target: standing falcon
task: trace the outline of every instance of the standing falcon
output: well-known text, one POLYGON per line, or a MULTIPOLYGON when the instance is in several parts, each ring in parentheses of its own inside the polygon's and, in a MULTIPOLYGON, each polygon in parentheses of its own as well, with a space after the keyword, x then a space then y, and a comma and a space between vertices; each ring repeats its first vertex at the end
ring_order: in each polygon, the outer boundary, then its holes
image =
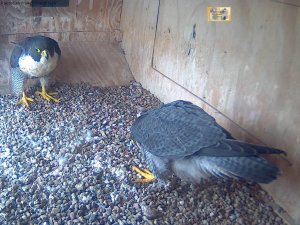
POLYGON ((12 90, 14 94, 18 95, 22 95, 21 99, 19 100, 17 104, 22 103, 29 108, 28 100, 32 102, 34 100, 26 96, 25 91, 25 84, 28 79, 33 79, 37 78, 40 82, 42 87, 42 91, 36 92, 42 96, 45 100, 50 101, 58 102, 58 100, 50 95, 56 93, 46 93, 46 87, 51 73, 56 67, 61 54, 61 51, 56 41, 48 37, 42 36, 33 36, 25 39, 16 44, 11 55, 10 61, 11 71, 11 78, 12 90))
POLYGON ((261 157, 262 154, 286 154, 281 150, 247 143, 233 139, 226 130, 216 123, 215 119, 209 115, 199 107, 189 102, 178 100, 149 111, 137 118, 131 129, 133 138, 138 142, 145 155, 146 161, 148 165, 154 174, 147 170, 143 171, 134 166, 133 169, 140 173, 145 179, 139 179, 140 182, 150 182, 156 178, 166 179, 169 175, 174 174, 180 178, 189 182, 198 183, 202 180, 212 176, 238 178, 259 183, 268 183, 277 178, 280 172, 278 168, 272 163, 261 157))

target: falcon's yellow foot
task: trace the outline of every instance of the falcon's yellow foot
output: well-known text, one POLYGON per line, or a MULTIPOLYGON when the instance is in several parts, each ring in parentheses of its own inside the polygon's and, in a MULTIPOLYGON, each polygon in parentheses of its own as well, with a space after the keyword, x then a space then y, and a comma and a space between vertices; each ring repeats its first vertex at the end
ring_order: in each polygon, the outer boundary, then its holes
POLYGON ((21 103, 27 107, 29 107, 29 105, 28 101, 33 102, 34 100, 33 99, 26 96, 24 91, 22 97, 16 104, 17 105, 21 103))
POLYGON ((142 170, 140 169, 135 166, 134 166, 131 168, 145 178, 140 179, 136 179, 136 182, 139 183, 149 183, 155 180, 156 179, 153 173, 150 172, 150 171, 146 169, 142 170))
POLYGON ((58 93, 53 92, 55 93, 48 93, 44 90, 40 91, 36 91, 36 93, 42 96, 45 100, 49 101, 51 100, 55 102, 56 103, 60 102, 59 101, 59 100, 51 96, 51 95, 55 95, 58 93))

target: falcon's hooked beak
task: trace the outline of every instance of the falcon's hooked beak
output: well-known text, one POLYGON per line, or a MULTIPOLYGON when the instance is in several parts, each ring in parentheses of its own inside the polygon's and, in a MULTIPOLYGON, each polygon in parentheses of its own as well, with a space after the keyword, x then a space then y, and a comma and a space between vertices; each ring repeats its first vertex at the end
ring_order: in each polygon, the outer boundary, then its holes
POLYGON ((43 50, 41 53, 41 55, 47 59, 48 61, 49 55, 47 50, 43 50))

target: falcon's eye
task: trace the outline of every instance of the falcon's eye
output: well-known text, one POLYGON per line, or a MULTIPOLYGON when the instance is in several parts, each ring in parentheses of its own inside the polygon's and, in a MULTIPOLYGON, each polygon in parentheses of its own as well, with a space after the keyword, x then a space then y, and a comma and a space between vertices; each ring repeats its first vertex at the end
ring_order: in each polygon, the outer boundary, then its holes
POLYGON ((41 51, 38 47, 36 50, 37 53, 40 53, 41 51))

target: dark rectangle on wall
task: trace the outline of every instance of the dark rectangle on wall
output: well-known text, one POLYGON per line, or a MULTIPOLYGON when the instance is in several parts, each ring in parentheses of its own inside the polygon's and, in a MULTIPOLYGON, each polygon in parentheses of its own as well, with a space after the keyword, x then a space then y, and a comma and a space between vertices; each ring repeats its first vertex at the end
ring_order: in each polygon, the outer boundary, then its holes
POLYGON ((32 0, 32 7, 68 7, 69 5, 69 0, 32 0))

